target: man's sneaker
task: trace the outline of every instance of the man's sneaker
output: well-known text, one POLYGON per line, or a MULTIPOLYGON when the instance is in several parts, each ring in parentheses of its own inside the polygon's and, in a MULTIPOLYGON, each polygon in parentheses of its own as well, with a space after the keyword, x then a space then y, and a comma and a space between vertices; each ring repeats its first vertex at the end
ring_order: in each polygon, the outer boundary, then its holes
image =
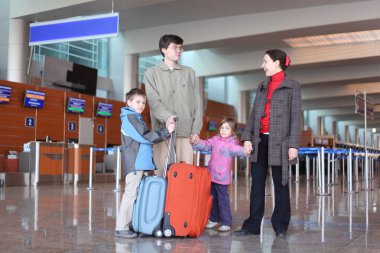
POLYGON ((219 222, 215 222, 208 220, 208 222, 205 227, 205 228, 210 229, 215 227, 218 223, 219 222))
POLYGON ((231 229, 230 226, 224 225, 223 225, 219 227, 218 230, 218 231, 223 232, 231 231, 229 230, 231 229))
POLYGON ((129 230, 123 230, 119 231, 115 230, 115 235, 116 237, 127 238, 136 238, 137 236, 137 234, 136 233, 129 230))

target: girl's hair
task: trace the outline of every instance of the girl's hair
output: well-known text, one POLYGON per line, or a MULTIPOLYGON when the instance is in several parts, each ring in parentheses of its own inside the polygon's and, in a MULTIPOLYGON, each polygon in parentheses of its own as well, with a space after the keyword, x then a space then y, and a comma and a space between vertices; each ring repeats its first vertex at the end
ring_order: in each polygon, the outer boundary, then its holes
POLYGON ((145 97, 146 99, 146 95, 145 92, 138 88, 135 88, 131 89, 127 94, 126 92, 125 98, 126 96, 126 101, 130 100, 130 101, 134 99, 134 97, 138 95, 141 96, 145 97))
POLYGON ((231 132, 233 135, 236 134, 237 125, 237 121, 236 123, 235 119, 228 117, 227 117, 223 119, 220 124, 220 128, 224 123, 227 123, 231 129, 231 132))
POLYGON ((279 49, 270 49, 272 50, 268 50, 264 53, 266 54, 274 61, 279 60, 280 66, 283 71, 285 71, 288 67, 290 64, 290 59, 285 52, 279 49))

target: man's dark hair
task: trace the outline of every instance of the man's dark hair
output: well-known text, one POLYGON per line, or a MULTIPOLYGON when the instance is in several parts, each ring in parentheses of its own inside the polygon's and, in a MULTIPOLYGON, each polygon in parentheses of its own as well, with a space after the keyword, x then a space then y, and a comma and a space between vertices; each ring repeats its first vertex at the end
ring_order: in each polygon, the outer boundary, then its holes
POLYGON ((159 43, 159 47, 160 53, 161 53, 163 57, 164 55, 162 51, 163 48, 168 48, 168 46, 172 43, 176 44, 177 45, 183 45, 183 39, 180 37, 176 35, 168 34, 170 35, 164 35, 160 38, 159 43))
POLYGON ((126 92, 125 98, 126 96, 126 101, 131 100, 129 101, 133 100, 134 97, 138 95, 142 96, 146 98, 146 96, 145 92, 138 88, 135 88, 131 89, 127 94, 126 92))

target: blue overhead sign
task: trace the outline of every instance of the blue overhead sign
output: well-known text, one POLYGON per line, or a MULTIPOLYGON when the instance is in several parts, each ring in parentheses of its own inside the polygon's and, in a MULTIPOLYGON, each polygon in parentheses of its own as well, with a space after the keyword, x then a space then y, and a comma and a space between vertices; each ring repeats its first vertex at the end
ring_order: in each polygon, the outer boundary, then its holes
POLYGON ((83 40, 118 36, 119 14, 117 13, 110 13, 108 14, 74 18, 51 21, 34 23, 30 24, 30 31, 29 46, 47 44, 65 42, 83 40))

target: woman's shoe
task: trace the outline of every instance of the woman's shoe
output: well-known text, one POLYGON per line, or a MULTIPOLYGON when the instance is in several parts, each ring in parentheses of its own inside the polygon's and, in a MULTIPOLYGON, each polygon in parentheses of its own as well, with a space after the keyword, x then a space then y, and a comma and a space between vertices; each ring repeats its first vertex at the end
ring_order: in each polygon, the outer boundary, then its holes
POLYGON ((234 231, 234 233, 236 236, 240 236, 253 235, 260 235, 260 232, 257 233, 251 232, 245 229, 239 229, 241 230, 234 231))

